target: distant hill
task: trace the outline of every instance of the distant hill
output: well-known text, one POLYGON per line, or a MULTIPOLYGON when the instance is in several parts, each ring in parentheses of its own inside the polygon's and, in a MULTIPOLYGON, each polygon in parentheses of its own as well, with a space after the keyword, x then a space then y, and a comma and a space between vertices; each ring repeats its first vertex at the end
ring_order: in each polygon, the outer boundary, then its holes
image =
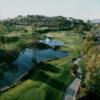
POLYGON ((100 19, 95 19, 90 21, 93 23, 100 23, 100 19))
POLYGON ((88 30, 92 27, 91 26, 89 23, 82 21, 84 20, 72 18, 68 18, 61 16, 57 16, 49 17, 41 15, 32 15, 22 16, 20 15, 12 19, 8 19, 1 21, 2 24, 8 28, 8 27, 11 28, 15 27, 16 24, 17 26, 20 25, 26 26, 30 26, 34 28, 47 27, 51 29, 54 28, 52 29, 61 30, 76 30, 76 31, 80 30, 78 31, 83 30, 88 30))

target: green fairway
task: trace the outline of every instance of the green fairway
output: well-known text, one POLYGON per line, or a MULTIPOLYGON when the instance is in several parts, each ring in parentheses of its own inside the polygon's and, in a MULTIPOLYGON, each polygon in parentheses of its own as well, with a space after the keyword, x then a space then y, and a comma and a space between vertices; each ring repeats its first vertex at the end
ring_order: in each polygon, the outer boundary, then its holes
MULTIPOLYGON (((61 100, 64 94, 64 92, 68 85, 72 82, 73 78, 70 72, 70 65, 72 61, 73 58, 79 55, 81 47, 81 39, 80 35, 76 34, 66 34, 69 32, 64 31, 64 35, 62 35, 63 31, 59 32, 53 32, 47 33, 54 36, 54 39, 63 41, 65 44, 65 46, 60 48, 60 50, 64 50, 69 52, 69 56, 67 57, 61 58, 46 62, 43 63, 38 65, 36 70, 31 73, 30 74, 26 80, 25 80, 15 87, 1 94, 0 99, 1 100, 61 100)), ((31 41, 33 40, 28 40, 31 41)))

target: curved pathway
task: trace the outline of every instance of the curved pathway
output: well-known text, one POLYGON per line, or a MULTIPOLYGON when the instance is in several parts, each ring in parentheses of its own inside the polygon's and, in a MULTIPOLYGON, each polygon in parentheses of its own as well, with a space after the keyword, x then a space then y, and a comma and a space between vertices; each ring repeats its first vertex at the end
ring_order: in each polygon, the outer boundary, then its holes
MULTIPOLYGON (((69 86, 66 90, 65 93, 63 100, 75 100, 75 98, 77 94, 77 92, 80 86, 82 75, 82 73, 80 67, 79 67, 77 71, 77 76, 74 80, 69 86)), ((73 63, 79 66, 79 62, 81 59, 82 58, 77 58, 73 63)))

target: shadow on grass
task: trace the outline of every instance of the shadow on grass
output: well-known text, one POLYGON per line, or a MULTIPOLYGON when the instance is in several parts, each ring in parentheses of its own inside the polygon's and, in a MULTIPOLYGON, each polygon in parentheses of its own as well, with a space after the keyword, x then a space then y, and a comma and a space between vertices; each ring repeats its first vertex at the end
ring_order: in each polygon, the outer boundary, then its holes
POLYGON ((99 96, 94 93, 90 93, 92 92, 88 93, 87 94, 87 95, 78 99, 79 100, 100 100, 100 96, 99 96))
POLYGON ((41 63, 36 66, 38 67, 40 67, 38 68, 44 71, 47 71, 55 73, 59 73, 60 71, 60 69, 54 66, 54 65, 41 63))
POLYGON ((46 74, 45 72, 48 71, 55 73, 59 73, 60 71, 60 69, 55 67, 55 66, 49 64, 39 63, 41 64, 37 64, 35 67, 35 69, 31 70, 29 74, 24 77, 23 77, 22 81, 26 80, 28 78, 32 80, 39 81, 43 83, 45 83, 49 85, 54 88, 58 89, 60 91, 64 91, 64 90, 66 86, 64 83, 59 80, 57 80, 59 79, 52 76, 46 74))
POLYGON ((33 80, 40 81, 49 85, 53 87, 54 88, 58 89, 60 91, 64 91, 64 90, 66 86, 66 85, 59 80, 52 77, 46 74, 41 70, 40 70, 35 73, 39 73, 37 74, 31 78, 33 80))

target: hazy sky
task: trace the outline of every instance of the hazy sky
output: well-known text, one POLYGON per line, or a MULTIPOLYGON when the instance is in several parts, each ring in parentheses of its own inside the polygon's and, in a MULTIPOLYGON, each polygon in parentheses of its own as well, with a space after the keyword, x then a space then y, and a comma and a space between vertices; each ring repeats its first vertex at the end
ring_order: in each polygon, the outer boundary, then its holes
POLYGON ((4 19, 10 17, 14 17, 20 15, 34 14, 34 15, 38 14, 50 16, 56 16, 61 15, 66 17, 70 17, 86 19, 93 19, 100 18, 100 0, 0 0, 0 19, 4 19))

